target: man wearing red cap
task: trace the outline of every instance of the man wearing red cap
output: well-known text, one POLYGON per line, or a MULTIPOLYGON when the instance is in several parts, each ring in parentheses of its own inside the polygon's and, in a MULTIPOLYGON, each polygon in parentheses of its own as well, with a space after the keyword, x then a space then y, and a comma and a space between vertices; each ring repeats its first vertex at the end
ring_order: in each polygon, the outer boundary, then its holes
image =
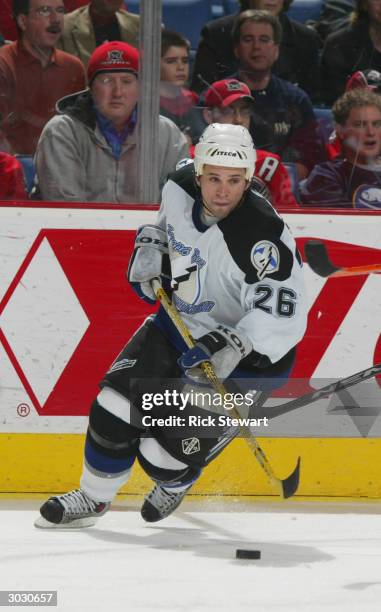
MULTIPOLYGON (((243 126, 250 131, 254 138, 255 144, 256 123, 261 120, 256 116, 253 123, 252 119, 255 115, 254 104, 255 100, 252 96, 249 88, 246 84, 235 79, 225 79, 213 83, 204 94, 205 107, 203 111, 203 116, 207 124, 216 122, 224 124, 228 123, 243 126)), ((291 182, 288 174, 278 155, 261 149, 256 149, 257 157, 255 168, 255 188, 269 198, 277 210, 292 206, 298 206, 292 192, 291 182)))
MULTIPOLYGON (((137 105, 139 89, 138 76, 139 52, 127 43, 116 41, 103 44, 95 50, 90 59, 87 71, 89 89, 60 100, 57 106, 60 113, 48 122, 41 136, 36 153, 36 167, 42 199, 70 201, 136 202, 137 165, 137 105)), ((174 171, 176 163, 188 155, 187 139, 172 121, 164 117, 159 117, 159 185, 161 189, 169 172, 174 171)))

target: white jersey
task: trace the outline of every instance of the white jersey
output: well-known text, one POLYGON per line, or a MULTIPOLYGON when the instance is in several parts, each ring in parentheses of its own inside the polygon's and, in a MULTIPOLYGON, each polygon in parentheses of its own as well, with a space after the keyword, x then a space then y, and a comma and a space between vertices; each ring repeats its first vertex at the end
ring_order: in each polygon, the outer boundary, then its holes
POLYGON ((202 224, 200 193, 194 179, 194 168, 191 163, 173 174, 164 187, 158 223, 167 233, 172 276, 173 301, 195 340, 220 325, 226 325, 249 338, 255 351, 268 357, 271 362, 275 363, 290 351, 301 339, 305 332, 307 315, 301 258, 289 229, 267 200, 253 191, 248 191, 241 204, 225 218, 208 227, 202 224))

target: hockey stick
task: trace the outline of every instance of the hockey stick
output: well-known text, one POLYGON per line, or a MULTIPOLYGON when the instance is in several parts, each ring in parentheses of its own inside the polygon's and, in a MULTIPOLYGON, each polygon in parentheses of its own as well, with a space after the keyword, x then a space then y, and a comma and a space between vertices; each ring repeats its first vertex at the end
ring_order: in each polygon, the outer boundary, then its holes
MULTIPOLYGON (((285 479, 279 479, 275 474, 266 456, 248 427, 245 428, 250 437, 245 439, 249 447, 257 460, 271 481, 276 487, 281 495, 285 498, 291 497, 296 491, 299 485, 300 471, 300 456, 294 471, 285 479)), ((158 299, 174 325, 184 340, 188 348, 193 348, 195 344, 194 340, 185 324, 181 318, 177 310, 173 305, 158 279, 153 279, 152 284, 153 288, 158 299)), ((226 393, 225 388, 217 377, 211 363, 206 361, 200 365, 206 377, 216 391, 223 397, 226 393)), ((240 417, 239 412, 234 408, 229 412, 239 419, 240 417)))
POLYGON ((310 240, 306 242, 304 249, 307 261, 313 271, 317 274, 323 277, 341 277, 367 274, 372 273, 381 273, 381 264, 371 264, 362 266, 344 267, 336 267, 331 261, 328 254, 326 246, 324 243, 318 240, 310 240))
POLYGON ((262 408, 262 412, 255 410, 255 418, 261 418, 266 417, 270 419, 287 413, 291 411, 317 401, 321 398, 343 390, 368 379, 372 378, 381 373, 381 362, 345 378, 339 380, 317 390, 301 396, 300 397, 267 409, 262 408))

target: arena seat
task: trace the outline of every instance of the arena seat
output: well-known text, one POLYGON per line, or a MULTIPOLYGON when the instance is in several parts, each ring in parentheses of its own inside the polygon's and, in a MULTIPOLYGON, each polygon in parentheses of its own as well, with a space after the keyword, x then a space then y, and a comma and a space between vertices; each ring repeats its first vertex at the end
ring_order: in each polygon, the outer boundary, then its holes
POLYGON ((238 0, 222 0, 224 5, 225 11, 226 14, 230 14, 237 13, 240 9, 239 3, 238 0))
POLYGON ((29 195, 34 185, 34 180, 36 173, 33 156, 29 155, 16 155, 15 157, 19 160, 23 168, 24 175, 27 191, 29 195))
MULTIPOLYGON (((224 6, 222 0, 162 0, 162 17, 165 27, 177 31, 187 38, 190 42, 192 51, 197 49, 201 30, 204 24, 209 21, 224 14, 224 6)), ((126 0, 126 5, 129 11, 135 13, 139 13, 140 4, 140 0, 126 0)))
POLYGON ((291 18, 299 22, 304 23, 307 21, 318 21, 320 18, 323 4, 323 0, 293 0, 292 4, 286 14, 291 18))

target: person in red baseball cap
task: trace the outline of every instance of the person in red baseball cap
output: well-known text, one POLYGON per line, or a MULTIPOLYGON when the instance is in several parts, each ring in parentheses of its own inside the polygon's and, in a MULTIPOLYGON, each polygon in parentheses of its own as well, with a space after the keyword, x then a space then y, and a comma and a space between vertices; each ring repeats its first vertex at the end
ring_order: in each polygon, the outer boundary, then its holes
MULTIPOLYGON (((204 102, 203 117, 207 124, 218 122, 224 124, 228 123, 242 126, 254 132, 254 144, 255 142, 255 129, 252 124, 252 118, 255 113, 255 101, 248 86, 244 83, 236 79, 222 79, 211 84, 202 97, 204 102)), ((275 208, 279 210, 289 207, 299 206, 292 192, 292 187, 289 175, 279 156, 262 149, 256 149, 257 159, 255 170, 254 187, 269 199, 275 208)), ((254 122, 256 125, 257 118, 254 122)))
POLYGON ((348 80, 346 86, 346 91, 357 88, 366 88, 376 92, 377 93, 381 93, 381 74, 378 70, 372 69, 366 69, 368 70, 354 72, 348 80))
MULTIPOLYGON (((46 126, 39 141, 35 159, 41 197, 46 200, 120 202, 136 202, 137 172, 137 106, 139 91, 139 51, 128 43, 113 41, 97 47, 90 57, 87 69, 88 89, 60 100, 57 107, 59 113, 46 126)), ((168 174, 173 171, 180 160, 188 156, 187 140, 173 122, 164 117, 159 117, 159 189, 163 185, 168 174)))

